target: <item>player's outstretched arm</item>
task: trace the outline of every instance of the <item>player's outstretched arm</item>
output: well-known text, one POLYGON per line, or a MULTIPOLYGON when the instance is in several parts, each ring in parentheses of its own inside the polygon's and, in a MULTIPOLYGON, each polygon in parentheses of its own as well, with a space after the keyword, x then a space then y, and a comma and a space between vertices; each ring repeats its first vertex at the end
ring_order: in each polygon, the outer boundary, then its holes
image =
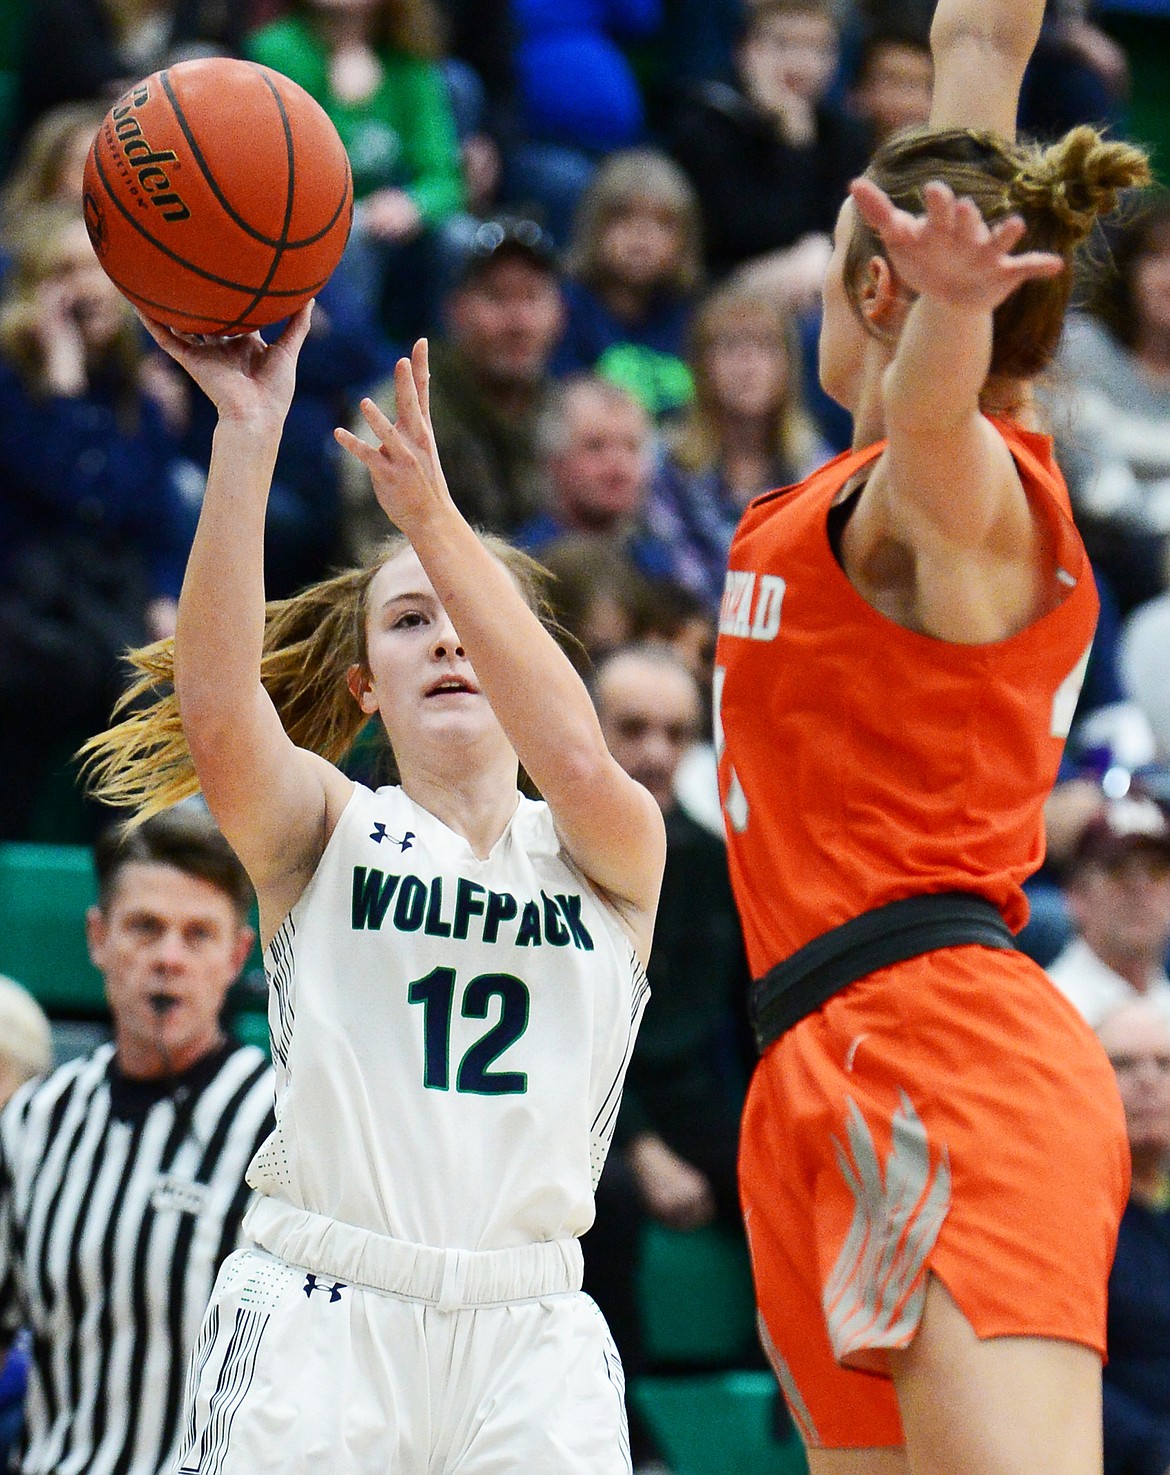
POLYGON ((349 782, 322 759, 293 746, 259 680, 265 615, 263 545, 266 504, 283 425, 294 388, 296 359, 309 327, 311 306, 299 311, 276 344, 266 345, 258 334, 205 342, 186 339, 148 322, 146 326, 157 344, 187 370, 216 406, 218 415, 208 482, 180 596, 174 654, 175 685, 185 735, 203 793, 219 825, 250 874, 265 914, 287 909, 271 893, 296 877, 312 870, 323 848, 327 796, 344 804, 349 782))
POLYGON ((368 467, 379 504, 411 542, 460 637, 478 679, 519 758, 550 807, 562 839, 575 864, 622 909, 643 953, 648 954, 665 852, 664 824, 654 798, 624 772, 608 751, 588 693, 568 659, 529 608, 504 567, 492 557, 452 502, 441 470, 429 419, 427 344, 420 339, 410 360, 400 359, 395 371, 397 422, 391 422, 370 399, 362 402, 362 414, 381 444, 372 447, 343 429, 335 432, 339 443, 368 467))
POLYGON ((1035 591, 1029 555, 1035 536, 1030 509, 1005 441, 980 411, 980 397, 991 365, 994 310, 1023 283, 1065 270, 1060 256, 1043 252, 1012 253, 1025 228, 1017 216, 989 226, 971 201, 957 198, 944 183, 925 186, 925 213, 919 217, 897 208, 872 181, 862 179, 851 186, 855 207, 881 238, 893 273, 885 290, 894 293, 900 285, 915 294, 882 382, 882 405, 888 440, 879 479, 892 527, 917 554, 918 582, 944 614, 943 624, 926 617, 928 632, 952 640, 995 639, 1027 617, 1035 591), (1001 572, 1005 553, 1019 571, 1008 592, 1001 572), (1010 611, 990 608, 1007 597, 1021 606, 1010 611))
POLYGON ((931 27, 931 44, 935 73, 930 125, 937 128, 964 127, 987 129, 1014 139, 1020 89, 1024 72, 1037 42, 1045 8, 1045 0, 939 0, 931 27))

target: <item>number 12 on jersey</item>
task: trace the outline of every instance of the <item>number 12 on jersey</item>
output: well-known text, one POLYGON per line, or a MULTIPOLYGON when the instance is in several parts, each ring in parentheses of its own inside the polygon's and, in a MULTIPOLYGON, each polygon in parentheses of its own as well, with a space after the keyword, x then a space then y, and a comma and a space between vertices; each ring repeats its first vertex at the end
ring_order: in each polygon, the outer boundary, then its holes
MULTIPOLYGON (((488 1069, 526 1031, 529 1017, 529 989, 520 979, 504 973, 485 973, 472 978, 463 991, 459 1013, 465 1018, 487 1020, 492 999, 500 999, 500 1018, 465 1051, 456 1074, 456 1092, 487 1095, 525 1094, 527 1087, 527 1072, 488 1069)), ((440 966, 408 986, 408 1003, 423 1005, 424 1087, 444 1091, 450 1089, 451 1029, 456 989, 456 969, 440 966)))

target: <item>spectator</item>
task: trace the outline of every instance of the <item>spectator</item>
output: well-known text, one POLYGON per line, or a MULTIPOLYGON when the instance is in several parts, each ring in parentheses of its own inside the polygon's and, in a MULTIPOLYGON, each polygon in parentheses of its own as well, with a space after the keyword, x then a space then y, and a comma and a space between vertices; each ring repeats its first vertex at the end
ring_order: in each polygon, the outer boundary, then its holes
POLYGON ((825 459, 825 448, 803 406, 800 351, 792 321, 773 295, 733 282, 715 290, 698 309, 692 327, 689 357, 696 388, 694 401, 655 470, 647 513, 648 526, 675 549, 675 577, 713 612, 719 608, 731 538, 747 503, 764 491, 796 481, 825 459))
MULTIPOLYGON (((1170 767, 1170 591, 1144 603, 1132 612, 1122 628, 1119 657, 1122 677, 1127 691, 1149 720, 1154 733, 1158 762, 1170 767)), ((1167 551, 1167 584, 1170 585, 1170 547, 1167 551)))
MULTIPOLYGON (((431 411, 436 437, 452 497, 467 519, 488 530, 509 534, 539 510, 543 502, 535 427, 553 386, 549 368, 563 325, 563 302, 551 239, 534 221, 507 217, 484 222, 476 233, 444 305, 445 334, 432 350, 431 411)), ((384 535, 384 516, 373 502, 364 471, 345 465, 342 485, 350 508, 346 542, 353 557, 362 559, 384 535)), ((372 397, 388 415, 394 412, 393 378, 372 389, 372 397)), ((359 418, 354 433, 371 434, 359 418)))
POLYGON ((1125 613, 1164 588, 1163 561, 1170 546, 1170 195, 1163 192, 1120 228, 1111 246, 1110 271, 1091 284, 1087 313, 1069 318, 1058 362, 1060 371, 1050 392, 1063 462, 1067 465, 1075 512, 1093 561, 1109 576, 1125 613))
POLYGON ((514 0, 512 8, 517 40, 516 53, 520 140, 507 163, 505 185, 509 198, 537 204, 543 209, 548 228, 559 246, 567 245, 577 204, 601 155, 642 141, 645 123, 643 102, 634 72, 619 43, 653 36, 662 22, 662 0, 514 0))
MULTIPOLYGON (((0 976, 0 1109, 5 1105, 19 1087, 48 1070, 53 1061, 49 1022, 34 997, 13 980, 0 976)), ((26 1393, 30 1346, 27 1332, 22 1330, 0 1359, 0 1468, 8 1469, 8 1454, 19 1438, 23 1427, 23 1407, 26 1393)))
POLYGON ((118 661, 123 647, 169 633, 202 485, 198 471, 179 456, 178 423, 187 405, 181 381, 159 355, 145 352, 138 322, 95 258, 79 211, 62 205, 43 208, 26 232, 0 301, 0 752, 0 836, 22 839, 55 736, 72 747, 104 720, 119 685, 118 661))
POLYGON ((827 98, 838 60, 838 34, 828 0, 758 0, 749 7, 736 53, 738 89, 721 83, 698 84, 668 126, 672 151, 697 188, 702 210, 708 266, 718 276, 750 262, 762 281, 797 305, 810 305, 817 297, 831 250, 830 235, 849 181, 867 164, 866 130, 827 98))
POLYGON ((702 81, 720 81, 730 84, 733 80, 735 43, 742 27, 744 0, 665 0, 665 19, 659 38, 662 71, 666 88, 671 89, 702 81))
POLYGON ((518 546, 539 557, 561 536, 577 535, 611 543, 623 551, 638 571, 649 579, 670 580, 675 554, 670 546, 646 531, 643 514, 647 495, 650 460, 650 424, 644 409, 627 391, 596 376, 578 375, 562 383, 541 419, 540 437, 548 483, 548 500, 545 509, 518 530, 514 538, 518 546))
POLYGON ((516 140, 515 30, 510 0, 440 0, 449 39, 449 52, 444 68, 460 143, 467 206, 473 215, 485 215, 499 195, 503 154, 516 140))
MULTIPOLYGON (((655 946, 648 969, 651 993, 628 1073, 612 1160, 600 1182, 594 1227, 585 1240, 586 1286, 599 1302, 614 1334, 629 1379, 644 1369, 641 1329, 634 1296, 638 1238, 644 1214, 675 1229, 690 1229, 718 1221, 742 1235, 736 1176, 738 1117, 750 1064, 741 1044, 748 1037, 741 1007, 748 981, 723 844, 687 815, 676 802, 673 779, 681 759, 700 732, 701 712, 699 686, 682 662, 660 647, 641 645, 616 650, 604 659, 594 676, 594 701, 607 743, 618 762, 655 796, 666 820, 667 852, 655 946)), ((656 1455, 646 1431, 630 1421, 635 1468, 656 1455)))
POLYGON ((1095 1028, 1116 1005, 1139 996, 1156 1001, 1170 1017, 1170 982, 1164 966, 1170 941, 1170 822, 1159 803, 1137 792, 1112 802, 1085 826, 1073 854, 1067 885, 1068 902, 1079 934, 1046 969, 1050 977, 1095 1028))
POLYGON ((22 1475, 120 1470, 129 1475, 159 1475, 174 1468, 185 1369, 219 1264, 234 1247, 248 1194, 244 1170, 272 1127, 273 1080, 260 1050, 230 1043, 219 1024, 224 998, 251 948, 250 889, 237 860, 202 807, 188 806, 158 815, 127 836, 107 831, 96 847, 99 899, 86 921, 91 957, 104 976, 115 1040, 17 1092, 0 1119, 0 1322, 8 1336, 24 1325, 34 1333, 22 1475))
POLYGON ((541 561, 552 576, 550 599, 558 623, 571 637, 567 652, 584 674, 614 649, 649 636, 660 628, 660 587, 640 573, 621 546, 583 534, 567 534, 557 538, 542 552, 541 561))
POLYGON ((737 1048, 747 1036, 740 1001, 746 998, 746 965, 728 879, 724 846, 679 807, 674 786, 679 764, 701 732, 701 700, 697 682, 679 658, 655 644, 615 650, 598 668, 594 681, 595 701, 607 742, 618 761, 655 796, 667 825, 667 863, 659 914, 658 945, 649 969, 652 997, 630 1067, 622 1109, 622 1131, 645 1204, 654 1217, 676 1228, 688 1228, 719 1219, 740 1228, 735 1169, 738 1115, 751 1055, 737 1048))
POLYGON ((887 24, 872 27, 862 38, 849 95, 852 110, 868 128, 873 148, 902 128, 925 125, 929 119, 933 80, 933 65, 928 34, 906 25, 887 24))
POLYGON ((67 205, 77 214, 82 206, 84 164, 92 141, 104 114, 104 104, 84 102, 61 105, 42 116, 28 133, 0 194, 0 253, 7 258, 15 249, 30 221, 38 219, 39 207, 49 202, 67 205))
POLYGON ((1090 0, 1049 0, 1042 31, 1025 76, 1020 96, 1019 127, 1027 135, 1051 141, 1081 123, 1117 128, 1122 122, 1129 89, 1129 71, 1125 50, 1090 19, 1090 0))
POLYGON ((10 978, 0 976, 0 1109, 4 1106, 20 1086, 48 1070, 52 1062, 52 1048, 49 1022, 33 995, 10 978))
POLYGON ((1170 1031, 1164 1012, 1147 999, 1120 1004, 1100 1022, 1097 1033, 1113 1065, 1124 1109, 1132 1162, 1132 1190, 1121 1223, 1109 1285, 1107 1329, 1108 1359, 1103 1375, 1104 1475, 1162 1475, 1170 1466, 1170 1180, 1170 1031))
POLYGON ((656 150, 642 149, 617 152, 599 167, 582 201, 567 261, 567 325, 555 366, 558 373, 595 371, 633 393, 655 419, 681 409, 692 396, 691 375, 682 359, 687 329, 702 271, 699 210, 694 192, 678 166, 656 150))
POLYGON ((47 111, 63 103, 101 99, 107 107, 129 84, 164 66, 199 55, 222 53, 237 55, 250 18, 250 5, 223 0, 34 0, 30 5, 18 78, 19 101, 14 116, 22 133, 47 111))
POLYGON ((319 102, 336 125, 351 160, 356 204, 354 229, 342 270, 356 276, 368 301, 379 304, 390 335, 407 342, 427 328, 433 304, 435 258, 433 234, 463 206, 460 146, 440 63, 442 53, 440 20, 431 0, 379 0, 372 4, 336 5, 327 0, 297 0, 288 14, 255 31, 247 42, 248 55, 294 79, 319 102))

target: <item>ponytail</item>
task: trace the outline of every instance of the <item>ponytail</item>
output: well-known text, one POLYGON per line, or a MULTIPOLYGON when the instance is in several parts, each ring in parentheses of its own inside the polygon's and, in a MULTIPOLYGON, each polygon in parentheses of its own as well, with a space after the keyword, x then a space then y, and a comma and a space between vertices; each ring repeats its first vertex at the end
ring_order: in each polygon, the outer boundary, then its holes
MULTIPOLYGON (((404 535, 395 532, 385 539, 366 566, 341 572, 306 588, 290 598, 267 602, 259 678, 293 744, 339 765, 368 721, 347 687, 347 674, 354 665, 368 670, 366 623, 369 589, 381 567, 410 546, 404 535)), ((111 727, 89 739, 78 752, 86 791, 112 807, 133 811, 130 827, 198 792, 199 783, 182 724, 174 681, 174 642, 170 638, 127 652, 126 660, 134 675, 115 707, 111 727)), ((549 576, 539 563, 498 537, 480 533, 484 545, 511 574, 527 603, 550 629, 557 630, 545 592, 549 576)))
MULTIPOLYGON (((1058 343, 1072 287, 1074 257, 1098 221, 1117 209, 1122 191, 1150 183, 1149 159, 1138 146, 1107 139, 1091 126, 1080 126, 1050 146, 1014 142, 994 134, 968 129, 907 131, 892 137, 875 155, 867 174, 901 209, 923 214, 925 185, 935 179, 947 183, 957 196, 970 198, 988 223, 1019 213, 1027 226, 1018 251, 1049 251, 1062 256, 1068 269, 1057 276, 1027 281, 995 311, 991 376, 1017 379, 1034 377, 1049 364, 1058 343)), ((885 255, 879 236, 859 218, 847 251, 844 280, 856 308, 865 267, 873 255, 885 255)))
MULTIPOLYGON (((266 604, 260 678, 292 742, 335 763, 343 758, 366 719, 349 691, 345 678, 351 666, 365 662, 364 612, 366 591, 381 566, 397 549, 381 552, 374 564, 320 581, 291 597, 266 604)), ((126 661, 134 675, 114 709, 112 726, 88 740, 79 751, 85 787, 94 797, 116 808, 133 810, 133 826, 199 791, 199 784, 183 728, 174 683, 174 642, 170 638, 127 652, 126 661)))

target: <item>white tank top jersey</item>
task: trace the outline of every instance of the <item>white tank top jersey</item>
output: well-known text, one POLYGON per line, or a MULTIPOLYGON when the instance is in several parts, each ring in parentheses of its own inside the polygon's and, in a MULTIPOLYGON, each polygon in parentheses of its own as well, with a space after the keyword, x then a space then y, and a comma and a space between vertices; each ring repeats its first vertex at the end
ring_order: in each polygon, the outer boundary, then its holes
POLYGON ((265 952, 276 1096, 276 1129, 252 1162, 247 1181, 260 1192, 335 1220, 408 1242, 441 1248, 491 1250, 583 1234, 593 1221, 593 1194, 614 1130, 624 1076, 649 989, 622 923, 566 857, 546 804, 518 796, 517 812, 487 858, 398 789, 356 787, 313 877, 265 952))

